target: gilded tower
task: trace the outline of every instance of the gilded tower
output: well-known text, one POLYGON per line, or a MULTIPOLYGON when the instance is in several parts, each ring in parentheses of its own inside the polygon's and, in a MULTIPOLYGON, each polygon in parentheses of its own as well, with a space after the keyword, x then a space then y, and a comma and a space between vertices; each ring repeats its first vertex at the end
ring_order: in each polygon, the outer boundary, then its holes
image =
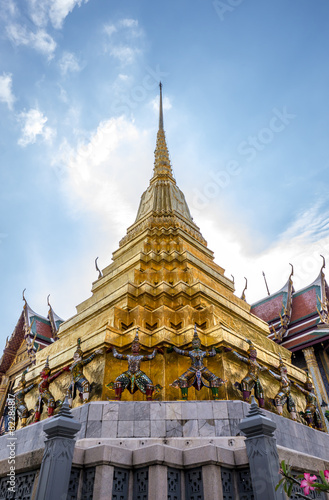
MULTIPOLYGON (((224 273, 224 269, 214 262, 214 256, 193 219, 184 196, 174 178, 165 137, 162 101, 162 87, 160 83, 159 127, 157 134, 153 174, 148 187, 142 195, 135 222, 130 226, 113 255, 113 262, 100 272, 98 279, 92 284, 92 296, 77 306, 77 314, 60 325, 57 341, 37 354, 36 366, 28 373, 29 380, 35 381, 48 356, 51 369, 55 370, 71 363, 78 341, 84 357, 101 348, 102 352, 83 369, 87 379, 94 382, 90 396, 92 400, 105 400, 115 398, 107 385, 127 369, 127 361, 114 358, 111 347, 123 354, 129 354, 138 327, 141 352, 149 355, 155 347, 163 350, 141 368, 153 382, 163 387, 156 397, 161 400, 181 399, 180 391, 170 385, 190 366, 190 359, 166 348, 190 349, 195 327, 203 349, 209 351, 216 347, 216 354, 206 359, 205 364, 211 372, 227 382, 219 387, 219 399, 241 399, 242 395, 234 383, 243 379, 247 369, 238 357, 224 351, 224 347, 230 348, 243 355, 247 352, 249 340, 257 350, 257 358, 262 365, 271 369, 280 367, 280 356, 288 369, 289 377, 299 383, 305 383, 305 373, 290 363, 291 352, 269 339, 268 324, 251 313, 248 303, 234 294, 234 283, 224 273)), ((266 371, 262 376, 267 406, 278 390, 279 384, 266 371)), ((69 375, 64 373, 53 385, 54 399, 62 397, 69 384, 69 375)), ((190 389, 188 399, 212 399, 211 390, 203 386, 202 390, 190 389)), ((144 400, 144 395, 139 391, 132 395, 125 390, 121 400, 144 400)), ((32 390, 26 398, 31 404, 36 395, 32 390)), ((302 396, 295 393, 297 404, 303 406, 302 396)))

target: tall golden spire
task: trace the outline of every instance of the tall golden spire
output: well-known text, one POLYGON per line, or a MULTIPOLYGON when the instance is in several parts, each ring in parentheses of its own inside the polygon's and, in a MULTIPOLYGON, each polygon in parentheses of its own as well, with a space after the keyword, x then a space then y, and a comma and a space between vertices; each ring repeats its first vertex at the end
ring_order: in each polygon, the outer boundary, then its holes
POLYGON ((190 234, 203 245, 207 245, 199 230, 198 226, 194 223, 187 204, 184 195, 178 187, 173 176, 163 125, 162 83, 160 81, 159 118, 159 128, 157 134, 153 175, 150 181, 150 185, 142 195, 135 223, 127 229, 127 234, 120 242, 121 247, 147 228, 179 227, 190 234))
POLYGON ((159 176, 168 178, 175 183, 172 171, 169 157, 169 153, 166 142, 165 134, 163 126, 163 115, 162 92, 162 84, 161 81, 159 85, 160 89, 159 117, 159 127, 157 135, 156 147, 155 151, 154 172, 153 179, 157 179, 159 176))
POLYGON ((159 130, 162 129, 163 131, 163 113, 162 96, 162 84, 160 81, 159 85, 160 91, 160 97, 159 114, 159 130))

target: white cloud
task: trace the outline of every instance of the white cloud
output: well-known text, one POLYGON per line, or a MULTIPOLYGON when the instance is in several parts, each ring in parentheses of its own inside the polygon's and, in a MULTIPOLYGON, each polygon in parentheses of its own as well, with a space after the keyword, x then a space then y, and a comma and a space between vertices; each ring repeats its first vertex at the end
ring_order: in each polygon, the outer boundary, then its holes
POLYGON ((59 61, 59 65, 61 73, 65 76, 67 73, 72 72, 77 72, 81 71, 82 67, 79 63, 79 62, 76 56, 72 53, 65 51, 63 55, 59 61))
POLYGON ((291 225, 289 229, 276 238, 272 245, 262 252, 251 250, 252 246, 248 240, 248 231, 244 232, 230 218, 230 224, 224 225, 223 221, 229 215, 222 213, 222 220, 218 221, 209 214, 200 213, 195 221, 208 241, 209 246, 215 253, 215 261, 226 269, 226 276, 231 277, 231 273, 235 276, 236 290, 236 295, 240 296, 244 285, 244 277, 248 278, 247 300, 250 304, 267 296, 262 270, 265 272, 271 294, 275 293, 286 283, 291 270, 289 263, 293 263, 294 269, 293 283, 296 290, 300 289, 312 283, 319 273, 322 263, 321 254, 329 259, 328 213, 321 213, 320 208, 315 206, 299 216, 291 225))
POLYGON ((13 108, 13 104, 15 100, 15 98, 12 92, 12 75, 10 74, 3 73, 3 74, 0 78, 0 101, 5 103, 7 104, 9 109, 11 110, 13 108))
POLYGON ((51 4, 49 15, 51 21, 54 27, 58 29, 62 27, 64 21, 68 14, 71 13, 76 6, 80 7, 83 3, 87 3, 89 0, 53 0, 51 4))
POLYGON ((29 0, 30 14, 31 18, 36 25, 40 27, 46 27, 49 21, 50 21, 54 28, 61 29, 65 19, 73 10, 76 6, 79 7, 84 3, 88 3, 88 0, 29 0))
POLYGON ((17 24, 8 24, 6 31, 8 37, 14 45, 19 45, 30 46, 39 52, 43 54, 48 56, 48 58, 52 58, 56 47, 56 43, 52 37, 43 29, 39 29, 35 32, 27 30, 24 26, 17 24))
POLYGON ((143 30, 138 28, 138 20, 127 18, 119 20, 116 24, 108 24, 104 26, 104 31, 109 39, 106 45, 106 51, 110 53, 110 55, 120 61, 121 64, 132 64, 141 52, 141 47, 136 47, 136 38, 142 38, 144 33, 143 30))
POLYGON ((109 48, 110 55, 119 60, 121 63, 126 64, 130 64, 135 61, 135 57, 140 53, 140 49, 122 45, 114 45, 109 48))
POLYGON ((104 30, 106 34, 110 37, 115 33, 117 32, 117 28, 112 24, 110 25, 105 25, 104 30))
POLYGON ((18 144, 23 147, 35 143, 39 135, 44 141, 49 142, 53 139, 55 134, 55 130, 48 126, 46 126, 48 119, 40 110, 31 108, 28 112, 23 112, 18 115, 18 119, 22 124, 22 134, 19 140, 18 139, 18 144))
POLYGON ((146 131, 139 130, 132 121, 122 117, 110 119, 100 123, 96 131, 92 133, 88 142, 81 144, 74 148, 66 142, 62 144, 60 156, 53 165, 61 170, 63 190, 74 212, 88 212, 96 214, 107 228, 118 229, 116 235, 120 238, 124 236, 126 227, 132 223, 137 210, 138 200, 142 190, 146 187, 147 180, 152 171, 153 163, 152 152, 154 148, 154 142, 146 131), (140 178, 145 168, 145 182, 140 178), (126 181, 129 172, 129 182, 126 181))
POLYGON ((120 26, 128 28, 133 28, 138 26, 138 21, 134 19, 130 19, 126 18, 128 19, 123 19, 119 21, 120 26))
MULTIPOLYGON (((163 109, 164 111, 169 110, 172 108, 172 105, 170 100, 166 95, 163 99, 163 109)), ((159 112, 159 97, 155 97, 151 102, 153 110, 157 115, 159 112)))

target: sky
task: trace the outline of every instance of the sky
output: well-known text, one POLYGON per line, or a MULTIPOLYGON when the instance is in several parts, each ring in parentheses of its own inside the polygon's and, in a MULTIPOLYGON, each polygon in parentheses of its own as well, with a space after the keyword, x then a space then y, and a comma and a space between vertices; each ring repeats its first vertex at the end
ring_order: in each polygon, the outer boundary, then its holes
POLYGON ((55 312, 65 320, 75 313, 75 306, 90 296, 91 284, 98 277, 93 260, 98 256, 101 269, 110 264, 112 254, 136 216, 140 197, 151 179, 158 118, 158 82, 162 80, 164 99, 164 126, 176 181, 186 198, 193 217, 228 277, 234 276, 237 296, 241 295, 247 277, 246 301, 252 303, 266 296, 263 270, 271 293, 281 289, 290 274, 290 263, 294 264, 294 285, 296 289, 306 286, 317 277, 322 263, 321 254, 329 260, 328 140, 329 120, 329 3, 325 0, 314 2, 307 0, 166 0, 0 0, 0 353, 7 337, 11 335, 22 310, 22 290, 32 309, 46 317, 48 293, 55 312))

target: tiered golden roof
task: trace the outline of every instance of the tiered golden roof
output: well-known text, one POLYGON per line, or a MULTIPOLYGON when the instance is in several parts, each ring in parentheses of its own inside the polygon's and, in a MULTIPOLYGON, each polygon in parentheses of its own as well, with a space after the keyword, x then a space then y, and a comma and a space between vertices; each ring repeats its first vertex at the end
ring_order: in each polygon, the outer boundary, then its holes
MULTIPOLYGON (((92 284, 92 296, 77 306, 77 314, 61 325, 58 335, 59 340, 38 354, 37 367, 30 374, 30 378, 36 377, 48 354, 51 368, 55 369, 71 362, 78 338, 80 338, 83 351, 87 354, 97 348, 114 345, 120 352, 128 352, 138 326, 142 351, 148 352, 155 347, 174 346, 188 348, 191 344, 195 323, 203 348, 228 345, 242 353, 247 350, 246 337, 256 345, 261 363, 271 367, 278 366, 280 353, 288 368, 290 375, 297 380, 304 382, 305 374, 290 364, 290 352, 267 338, 269 330, 266 323, 250 313, 250 306, 234 294, 234 283, 224 275, 224 269, 215 263, 213 254, 192 218, 183 193, 179 190, 173 175, 163 125, 162 90, 160 85, 160 108, 153 176, 147 189, 143 194, 134 224, 128 228, 126 236, 120 241, 119 249, 113 253, 113 262, 102 271, 102 275, 92 284)), ((189 359, 174 353, 159 354, 142 368, 155 384, 160 384, 164 387, 160 395, 160 399, 171 400, 180 398, 180 393, 169 384, 189 367, 189 359)), ((126 362, 115 359, 109 353, 94 360, 86 368, 86 377, 98 383, 92 399, 105 399, 112 396, 105 385, 126 369, 126 362)), ((220 388, 220 398, 239 399, 242 395, 234 388, 234 382, 241 379, 246 370, 239 361, 222 352, 207 362, 209 369, 228 382, 225 387, 220 388)), ((191 390, 189 399, 210 399, 210 390, 205 388, 198 392, 191 390)), ((131 396, 126 390, 121 399, 143 399, 139 392, 131 396)), ((61 396, 59 387, 57 395, 54 387, 55 398, 61 396)), ((65 375, 61 384, 65 386, 65 375)))

